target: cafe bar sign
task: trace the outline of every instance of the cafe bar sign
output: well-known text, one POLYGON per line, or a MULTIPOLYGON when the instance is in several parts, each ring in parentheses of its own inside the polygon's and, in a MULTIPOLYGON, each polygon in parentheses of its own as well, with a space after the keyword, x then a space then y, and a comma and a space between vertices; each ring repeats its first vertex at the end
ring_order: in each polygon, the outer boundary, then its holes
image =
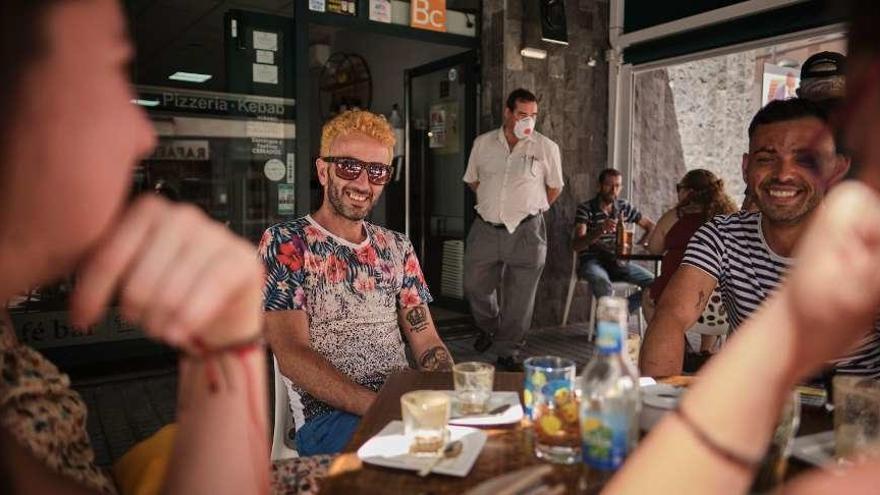
POLYGON ((446 32, 446 0, 412 0, 410 11, 410 27, 441 32, 446 32))
POLYGON ((153 160, 201 161, 208 161, 210 158, 210 148, 208 140, 172 140, 168 141, 162 140, 154 149, 153 153, 148 159, 153 160))
POLYGON ((140 85, 136 87, 138 96, 135 102, 144 107, 151 113, 156 112, 171 112, 175 114, 201 114, 256 118, 295 120, 295 100, 286 98, 230 93, 226 93, 190 90, 184 90, 176 88, 140 85))

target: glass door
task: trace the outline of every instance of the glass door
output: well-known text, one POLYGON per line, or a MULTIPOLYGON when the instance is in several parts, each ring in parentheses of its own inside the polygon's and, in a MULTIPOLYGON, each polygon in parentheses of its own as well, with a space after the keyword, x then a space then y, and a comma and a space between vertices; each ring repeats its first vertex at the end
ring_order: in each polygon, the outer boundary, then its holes
POLYGON ((464 298, 462 281, 464 246, 467 230, 473 219, 475 198, 462 181, 471 147, 476 134, 476 121, 478 70, 475 52, 469 51, 406 71, 406 112, 407 150, 405 167, 406 185, 406 206, 404 226, 417 251, 427 281, 436 301, 432 308, 443 308, 468 316, 467 304, 464 298))

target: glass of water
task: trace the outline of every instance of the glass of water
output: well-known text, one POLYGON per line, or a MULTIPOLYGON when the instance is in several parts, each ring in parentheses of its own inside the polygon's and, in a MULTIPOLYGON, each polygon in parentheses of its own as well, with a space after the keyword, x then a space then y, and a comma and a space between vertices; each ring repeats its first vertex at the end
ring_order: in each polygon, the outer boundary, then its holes
POLYGON ((410 446, 410 453, 420 456, 432 456, 439 455, 448 440, 448 431, 447 426, 450 416, 450 399, 447 393, 434 390, 418 390, 406 393, 401 398, 402 417, 404 425, 404 434, 410 446))
POLYGON ((484 414, 487 410, 493 387, 495 369, 491 364, 479 362, 464 362, 453 365, 454 387, 457 399, 458 413, 462 415, 475 415, 484 414))

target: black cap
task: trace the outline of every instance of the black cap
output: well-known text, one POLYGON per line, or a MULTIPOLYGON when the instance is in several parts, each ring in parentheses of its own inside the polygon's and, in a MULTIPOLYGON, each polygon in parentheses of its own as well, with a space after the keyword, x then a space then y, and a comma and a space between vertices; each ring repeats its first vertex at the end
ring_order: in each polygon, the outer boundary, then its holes
POLYGON ((826 77, 844 75, 845 71, 846 57, 839 53, 827 51, 822 51, 811 56, 802 64, 800 78, 802 79, 826 77))

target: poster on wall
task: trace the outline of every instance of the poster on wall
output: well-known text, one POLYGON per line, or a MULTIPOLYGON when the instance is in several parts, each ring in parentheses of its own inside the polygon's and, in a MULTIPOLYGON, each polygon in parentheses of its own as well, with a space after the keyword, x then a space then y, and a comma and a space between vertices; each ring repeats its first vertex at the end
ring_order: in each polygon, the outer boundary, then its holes
POLYGON ((369 20, 373 21, 387 23, 391 23, 392 19, 392 7, 391 0, 370 0, 369 20))
POLYGON ((430 129, 429 147, 433 149, 439 154, 453 154, 459 152, 459 135, 458 102, 444 102, 431 105, 430 118, 430 129))
POLYGON ((443 104, 436 104, 431 106, 430 115, 429 138, 429 148, 444 148, 446 141, 446 112, 443 104))
POLYGON ((282 183, 278 185, 278 215, 293 215, 295 212, 295 186, 291 184, 282 183))
POLYGON ((356 0, 326 0, 326 12, 355 16, 357 15, 356 0))
POLYGON ((762 107, 771 101, 793 98, 797 97, 796 90, 799 84, 799 70, 795 68, 786 67, 765 63, 763 68, 762 99, 762 107))
POLYGON ((309 0, 309 10, 317 12, 326 12, 326 4, 325 0, 309 0))

